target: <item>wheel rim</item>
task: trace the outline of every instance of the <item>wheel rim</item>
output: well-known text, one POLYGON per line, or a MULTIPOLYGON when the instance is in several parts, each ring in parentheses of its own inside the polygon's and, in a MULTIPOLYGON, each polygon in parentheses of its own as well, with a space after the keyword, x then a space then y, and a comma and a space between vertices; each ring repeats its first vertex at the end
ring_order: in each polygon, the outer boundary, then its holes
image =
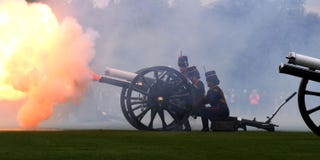
POLYGON ((126 99, 127 111, 130 116, 130 120, 134 121, 134 127, 140 130, 175 130, 189 117, 191 109, 191 89, 190 85, 185 78, 181 73, 171 68, 162 66, 148 68, 139 73, 136 77, 131 83, 127 91, 126 99))
MULTIPOLYGON (((122 111, 123 114, 126 119, 133 127, 137 128, 139 127, 136 122, 136 120, 131 116, 133 115, 129 114, 129 107, 128 107, 126 102, 127 98, 126 96, 127 96, 128 87, 123 87, 121 92, 120 103, 122 111)), ((146 69, 142 69, 136 72, 138 74, 144 70, 146 69)))
POLYGON ((310 80, 306 79, 302 79, 300 83, 298 94, 298 100, 299 110, 302 117, 307 126, 316 134, 320 137, 320 107, 319 103, 317 104, 319 101, 320 96, 320 92, 313 91, 319 87, 317 84, 319 82, 314 82, 310 80))
POLYGON ((137 124, 136 125, 134 118, 130 115, 132 114, 129 114, 128 108, 125 101, 126 101, 127 98, 126 97, 127 92, 128 88, 127 87, 123 87, 122 89, 120 101, 121 105, 122 112, 127 121, 134 127, 136 128, 138 127, 137 124))

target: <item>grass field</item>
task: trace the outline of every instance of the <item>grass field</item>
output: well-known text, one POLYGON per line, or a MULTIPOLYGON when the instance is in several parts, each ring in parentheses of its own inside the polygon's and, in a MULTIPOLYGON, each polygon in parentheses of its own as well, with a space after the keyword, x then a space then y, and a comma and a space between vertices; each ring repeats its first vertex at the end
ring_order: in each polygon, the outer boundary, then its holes
POLYGON ((112 160, 133 160, 137 159, 160 160, 196 160, 215 159, 220 160, 233 159, 242 160, 254 159, 258 160, 265 159, 293 160, 294 159, 305 160, 320 159, 320 138, 312 133, 308 132, 213 132, 208 133, 196 132, 159 132, 111 130, 69 130, 65 131, 0 131, 0 160, 16 159, 49 160, 70 160, 74 159, 81 160, 97 160, 101 159, 112 160))

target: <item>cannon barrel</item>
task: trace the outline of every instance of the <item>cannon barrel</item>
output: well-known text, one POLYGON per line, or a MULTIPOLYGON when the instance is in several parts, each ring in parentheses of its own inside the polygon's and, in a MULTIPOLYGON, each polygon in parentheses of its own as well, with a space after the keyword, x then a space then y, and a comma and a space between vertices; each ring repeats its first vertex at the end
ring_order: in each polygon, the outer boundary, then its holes
POLYGON ((318 82, 320 82, 320 72, 318 71, 305 68, 294 65, 288 64, 281 64, 279 67, 279 72, 299 77, 304 78, 318 82))
POLYGON ((309 68, 313 70, 320 70, 320 59, 318 59, 316 58, 303 55, 293 52, 289 52, 287 57, 286 58, 288 59, 288 63, 291 64, 299 65, 305 67, 309 68))
POLYGON ((106 76, 113 77, 124 80, 128 81, 132 81, 137 75, 138 74, 130 72, 117 69, 111 68, 107 68, 104 73, 106 76))
POLYGON ((102 82, 100 83, 105 83, 116 86, 121 87, 128 87, 133 79, 138 75, 135 73, 125 71, 112 68, 107 68, 104 73, 104 76, 98 76, 97 74, 93 73, 92 72, 93 76, 92 79, 95 81, 102 82))
MULTIPOLYGON (((98 80, 98 82, 105 83, 116 86, 123 87, 128 87, 131 83, 138 75, 137 73, 130 72, 117 69, 111 68, 107 68, 104 73, 105 76, 101 76, 98 80)), ((144 84, 145 82, 150 83, 154 82, 154 78, 152 78, 144 76, 144 84)), ((143 84, 139 84, 141 85, 143 84)))
POLYGON ((288 56, 286 58, 288 59, 288 63, 286 64, 281 64, 279 67, 279 72, 299 77, 304 78, 318 82, 320 82, 320 72, 317 70, 320 70, 320 59, 315 58, 299 54, 298 54, 294 52, 289 52, 288 56))
POLYGON ((130 83, 125 81, 116 79, 109 77, 102 76, 98 81, 98 82, 105 83, 116 86, 121 87, 127 87, 131 84, 130 83))

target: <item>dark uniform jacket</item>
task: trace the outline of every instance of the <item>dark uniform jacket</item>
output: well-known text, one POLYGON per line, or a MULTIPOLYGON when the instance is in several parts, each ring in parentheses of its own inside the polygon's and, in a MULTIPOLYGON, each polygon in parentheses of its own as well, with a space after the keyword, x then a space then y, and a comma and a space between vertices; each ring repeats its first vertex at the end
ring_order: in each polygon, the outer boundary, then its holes
POLYGON ((210 88, 207 92, 207 94, 205 98, 205 104, 210 104, 210 110, 216 112, 216 116, 229 116, 229 111, 228 106, 225 99, 224 94, 220 87, 218 86, 213 87, 215 88, 210 88))
POLYGON ((196 116, 200 116, 201 114, 201 108, 204 108, 205 96, 205 90, 204 83, 200 80, 199 79, 198 83, 192 85, 193 101, 192 114, 196 116))

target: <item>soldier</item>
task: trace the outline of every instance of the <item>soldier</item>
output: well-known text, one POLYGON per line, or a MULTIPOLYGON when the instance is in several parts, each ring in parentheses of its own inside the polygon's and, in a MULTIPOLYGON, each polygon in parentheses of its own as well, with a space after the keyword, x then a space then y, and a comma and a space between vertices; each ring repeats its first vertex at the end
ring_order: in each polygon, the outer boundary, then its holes
POLYGON ((205 108, 204 106, 205 90, 203 82, 200 79, 200 75, 196 67, 194 66, 190 67, 189 67, 185 70, 187 71, 186 75, 188 79, 192 82, 193 102, 194 102, 193 107, 193 114, 196 115, 200 115, 201 117, 203 127, 201 131, 209 131, 208 124, 208 118, 204 116, 201 116, 200 112, 205 108))
POLYGON ((188 61, 188 57, 186 56, 182 56, 182 54, 181 54, 178 59, 178 65, 181 73, 186 76, 186 72, 187 68, 189 65, 188 61))
POLYGON ((205 73, 207 84, 209 88, 205 97, 205 104, 209 104, 210 106, 201 111, 203 116, 208 118, 212 121, 214 118, 219 117, 228 117, 229 115, 229 109, 223 92, 221 88, 218 86, 220 82, 217 76, 215 71, 212 70, 205 73))
MULTIPOLYGON (((186 56, 182 56, 182 54, 181 54, 178 59, 178 65, 181 73, 187 78, 187 69, 189 65, 188 61, 188 57, 186 56)), ((191 131, 191 128, 189 120, 187 119, 183 125, 184 126, 184 130, 187 131, 191 131)))

